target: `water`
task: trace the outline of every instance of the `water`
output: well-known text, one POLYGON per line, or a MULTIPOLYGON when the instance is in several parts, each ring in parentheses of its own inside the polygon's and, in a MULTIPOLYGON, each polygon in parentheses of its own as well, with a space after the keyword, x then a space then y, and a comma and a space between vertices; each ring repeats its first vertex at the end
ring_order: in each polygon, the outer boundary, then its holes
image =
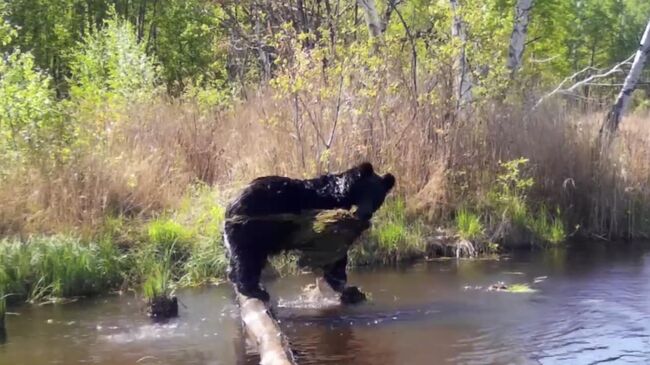
MULTIPOLYGON (((371 302, 355 307, 314 307, 296 305, 301 287, 313 281, 312 277, 303 275, 281 279, 269 284, 272 295, 283 299, 276 309, 281 325, 291 341, 301 364, 572 364, 650 364, 650 251, 636 246, 616 247, 593 244, 588 250, 572 249, 520 254, 498 260, 458 261, 452 260, 423 263, 401 269, 382 269, 358 271, 350 275, 350 280, 372 294, 371 302), (486 287, 501 280, 507 284, 529 283, 536 293, 515 293, 487 291, 486 287)), ((243 364, 256 364, 257 358, 246 351, 230 287, 224 285, 213 288, 182 291, 180 318, 155 326, 144 316, 140 302, 131 295, 98 298, 65 305, 21 306, 7 319, 8 341, 0 346, 0 364, 243 364)))

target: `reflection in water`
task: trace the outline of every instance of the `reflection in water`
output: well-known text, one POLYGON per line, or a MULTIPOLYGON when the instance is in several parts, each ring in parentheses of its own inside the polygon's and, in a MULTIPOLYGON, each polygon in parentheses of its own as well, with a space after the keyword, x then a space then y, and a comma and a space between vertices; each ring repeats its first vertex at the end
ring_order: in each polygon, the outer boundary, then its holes
MULTIPOLYGON (((353 273, 350 280, 372 294, 372 300, 362 305, 349 307, 304 305, 299 299, 300 288, 314 279, 309 276, 289 277, 269 284, 271 292, 281 299, 276 312, 301 364, 381 365, 400 364, 545 364, 650 363, 650 254, 640 248, 593 245, 586 250, 564 249, 519 254, 498 260, 458 261, 452 260, 419 264, 408 268, 365 270, 353 273), (498 281, 530 284, 537 292, 516 294, 463 288, 484 288, 498 281)), ((61 306, 23 306, 15 309, 21 315, 6 318, 9 336, 3 345, 0 338, 0 364, 63 364, 90 363, 107 365, 128 364, 256 364, 259 360, 246 348, 230 286, 224 285, 215 288, 180 292, 179 296, 185 305, 179 318, 163 324, 152 324, 141 310, 139 301, 129 296, 99 298, 61 306)))

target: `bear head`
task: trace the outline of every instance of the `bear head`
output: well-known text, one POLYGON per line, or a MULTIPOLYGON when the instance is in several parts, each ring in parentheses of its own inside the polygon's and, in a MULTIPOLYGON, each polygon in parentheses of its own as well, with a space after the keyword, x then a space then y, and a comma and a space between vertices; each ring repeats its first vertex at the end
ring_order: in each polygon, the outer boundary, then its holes
POLYGON ((395 183, 395 177, 389 173, 382 176, 376 174, 372 165, 368 162, 364 162, 347 171, 345 174, 352 177, 352 183, 349 190, 351 204, 357 207, 356 214, 359 218, 367 220, 381 207, 387 195, 393 187, 395 183))

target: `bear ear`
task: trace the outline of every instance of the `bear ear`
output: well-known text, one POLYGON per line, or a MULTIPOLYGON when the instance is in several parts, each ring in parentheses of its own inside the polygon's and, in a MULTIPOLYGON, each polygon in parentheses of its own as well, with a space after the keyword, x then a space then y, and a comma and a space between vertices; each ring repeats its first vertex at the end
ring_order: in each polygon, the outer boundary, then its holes
POLYGON ((361 178, 362 177, 368 177, 374 174, 374 169, 371 163, 367 162, 363 162, 357 166, 358 171, 359 170, 361 178))
POLYGON ((386 190, 387 191, 391 190, 394 187, 396 180, 394 176, 392 174, 388 173, 383 176, 383 180, 384 186, 386 190))

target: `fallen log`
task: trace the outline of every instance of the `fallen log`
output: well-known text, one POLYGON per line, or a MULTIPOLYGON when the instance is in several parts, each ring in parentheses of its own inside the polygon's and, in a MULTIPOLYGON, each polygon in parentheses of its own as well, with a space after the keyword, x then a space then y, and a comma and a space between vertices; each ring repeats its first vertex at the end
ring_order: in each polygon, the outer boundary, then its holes
POLYGON ((255 350, 260 354, 260 365, 297 365, 294 358, 287 339, 281 331, 277 322, 264 302, 258 299, 247 297, 238 293, 237 295, 240 306, 242 322, 249 340, 255 346, 255 350))

